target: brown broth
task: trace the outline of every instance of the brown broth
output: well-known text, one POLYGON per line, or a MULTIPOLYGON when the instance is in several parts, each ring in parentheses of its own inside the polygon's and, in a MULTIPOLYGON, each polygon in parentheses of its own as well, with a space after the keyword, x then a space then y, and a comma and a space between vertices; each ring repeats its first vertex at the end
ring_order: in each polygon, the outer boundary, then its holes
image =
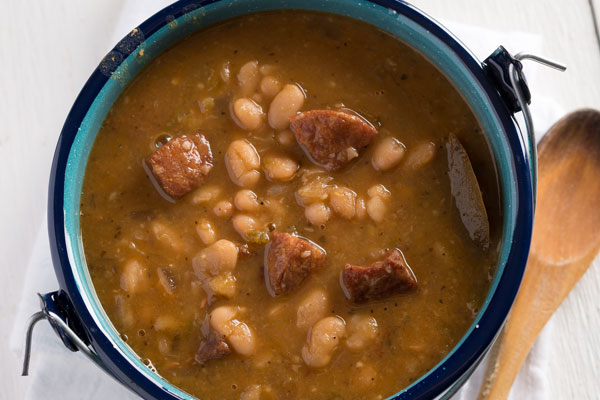
MULTIPOLYGON (((238 399, 250 385, 261 385, 263 399, 382 398, 403 389, 433 367, 456 345, 473 321, 488 291, 497 258, 497 245, 501 230, 498 187, 494 164, 476 118, 446 77, 414 50, 371 25, 338 16, 301 11, 255 14, 227 21, 189 36, 160 55, 134 80, 115 103, 98 134, 88 162, 83 187, 80 219, 87 264, 99 299, 114 325, 141 359, 149 359, 163 377, 192 395, 205 399, 238 399), (229 220, 215 217, 212 206, 193 204, 193 192, 172 204, 156 192, 142 168, 142 160, 154 151, 157 138, 203 132, 211 143, 215 164, 205 184, 221 186, 219 200, 232 198, 240 188, 232 184, 222 159, 230 141, 246 137, 262 155, 283 150, 300 163, 302 169, 313 165, 297 144, 283 149, 268 126, 250 133, 239 128, 230 117, 229 102, 238 89, 235 74, 250 59, 275 67, 272 74, 285 83, 298 83, 307 93, 302 110, 330 108, 343 104, 372 122, 381 136, 392 135, 405 144, 408 153, 419 143, 430 141, 436 144, 436 155, 427 166, 414 170, 402 163, 390 172, 378 173, 371 167, 372 145, 349 167, 327 175, 363 196, 373 184, 382 184, 392 193, 385 221, 347 220, 334 214, 323 228, 309 224, 295 198, 301 174, 288 183, 269 182, 263 177, 254 189, 260 200, 281 201, 281 211, 266 211, 265 223, 274 223, 280 232, 292 229, 323 247, 328 253, 327 265, 291 294, 273 299, 266 290, 263 274, 263 246, 250 244, 253 255, 239 258, 234 274, 237 280, 234 298, 216 297, 211 305, 192 268, 192 257, 205 246, 196 233, 197 222, 204 217, 214 224, 218 238, 244 243, 229 220), (363 351, 353 353, 342 343, 327 366, 316 370, 305 366, 301 354, 308 330, 296 328, 297 305, 311 289, 324 287, 330 296, 330 314, 347 319, 356 313, 377 319, 379 334, 363 351), (398 247, 404 253, 420 284, 417 291, 359 305, 348 302, 339 286, 339 274, 346 263, 367 264, 381 257, 382 249, 398 247), (481 186, 490 219, 492 245, 486 253, 470 240, 451 197, 444 141, 450 131, 458 136, 468 151, 481 186), (203 338, 202 328, 208 311, 222 304, 241 306, 241 317, 255 333, 259 349, 250 358, 232 354, 200 366, 193 359, 203 338), (133 258, 145 266, 144 287, 132 294, 122 289, 123 266, 133 258), (160 285, 157 269, 169 267, 176 287, 170 295, 160 285), (232 74, 226 83, 219 72, 226 61, 232 74), (154 231, 158 225, 168 233, 160 239, 154 231)), ((267 110, 269 101, 258 102, 267 110)))

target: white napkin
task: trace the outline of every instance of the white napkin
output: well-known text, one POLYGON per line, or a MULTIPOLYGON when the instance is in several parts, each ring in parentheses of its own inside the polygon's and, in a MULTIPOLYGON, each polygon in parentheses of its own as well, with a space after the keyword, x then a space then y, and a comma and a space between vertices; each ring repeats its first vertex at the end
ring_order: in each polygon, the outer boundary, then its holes
MULTIPOLYGON (((109 377, 82 355, 67 350, 46 322, 41 321, 34 332, 30 373, 29 384, 25 399, 99 400, 110 399, 137 399, 135 395, 109 377)), ((56 290, 58 286, 50 256, 46 220, 44 219, 36 240, 33 252, 28 264, 24 290, 10 340, 10 348, 22 355, 22 350, 26 321, 29 316, 40 308, 36 293, 44 293, 56 290)), ((542 40, 540 36, 527 33, 514 32, 508 33, 493 31, 487 29, 447 22, 446 26, 460 38, 481 60, 486 57, 501 43, 511 52, 525 51, 536 53, 541 49, 542 40)), ((509 399, 547 399, 546 362, 552 327, 550 322, 544 329, 529 355, 514 384, 509 399)), ((143 2, 127 0, 123 5, 113 36, 107 45, 116 43, 135 26, 158 10, 171 3, 171 0, 147 0, 143 2)), ((532 109, 538 139, 563 114, 555 102, 535 95, 536 84, 535 80, 537 65, 526 64, 526 73, 533 95, 534 103, 532 109)), ((486 359, 455 397, 459 400, 471 400, 476 398, 485 370, 486 359)))

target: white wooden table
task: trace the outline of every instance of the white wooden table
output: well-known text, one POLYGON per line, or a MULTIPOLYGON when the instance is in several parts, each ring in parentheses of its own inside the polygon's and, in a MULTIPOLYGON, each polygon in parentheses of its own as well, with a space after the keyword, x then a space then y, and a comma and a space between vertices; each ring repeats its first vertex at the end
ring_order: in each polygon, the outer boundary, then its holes
MULTIPOLYGON (((63 122, 79 90, 99 61, 114 43, 108 43, 122 4, 117 0, 78 1, 74 0, 39 1, 27 0, 3 0, 0 5, 3 21, 0 25, 0 168, 0 251, 3 277, 0 284, 3 300, 0 304, 0 326, 5 336, 10 332, 21 294, 27 263, 40 222, 45 212, 49 168, 57 137, 63 122)), ((543 55, 568 63, 569 70, 561 76, 552 71, 541 71, 532 93, 553 97, 567 112, 582 107, 600 108, 600 42, 594 29, 594 18, 600 18, 600 0, 452 0, 412 0, 415 4, 434 17, 505 31, 521 31, 541 34, 544 39, 543 55), (596 10, 596 17, 592 11, 592 4, 596 10)), ((600 301, 600 264, 597 259, 594 267, 590 269, 553 318, 555 322, 549 372, 550 390, 553 399, 600 399, 600 301)), ((0 346, 0 398, 13 399, 23 398, 29 379, 19 377, 20 363, 4 341, 0 346)))

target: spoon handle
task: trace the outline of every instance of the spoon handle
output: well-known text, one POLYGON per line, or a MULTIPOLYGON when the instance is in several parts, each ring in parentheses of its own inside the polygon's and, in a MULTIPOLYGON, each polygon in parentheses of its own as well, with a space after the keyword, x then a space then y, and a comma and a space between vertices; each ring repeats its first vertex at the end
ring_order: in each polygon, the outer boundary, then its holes
POLYGON ((525 274, 519 293, 502 331, 490 353, 485 379, 482 384, 478 398, 480 400, 502 400, 507 399, 514 381, 534 342, 542 329, 564 299, 592 262, 597 251, 597 248, 584 257, 567 265, 549 265, 532 255, 525 271, 531 272, 525 274))
POLYGON ((526 288, 526 282, 523 282, 516 300, 501 332, 490 352, 486 373, 480 389, 478 400, 507 399, 517 374, 536 338, 549 317, 538 315, 526 325, 515 323, 535 311, 531 300, 523 298, 532 292, 526 288), (525 327, 525 333, 521 329, 525 327))

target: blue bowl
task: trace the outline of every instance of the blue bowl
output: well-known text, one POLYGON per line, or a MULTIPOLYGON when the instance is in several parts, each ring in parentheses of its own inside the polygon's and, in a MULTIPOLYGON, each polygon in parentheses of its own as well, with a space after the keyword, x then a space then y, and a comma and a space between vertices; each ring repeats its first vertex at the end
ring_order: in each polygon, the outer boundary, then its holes
POLYGON ((425 399, 451 396, 470 374, 490 346, 502 326, 516 295, 526 263, 533 225, 534 194, 531 170, 536 160, 530 160, 527 145, 512 114, 492 79, 480 62, 451 34, 431 18, 405 2, 390 0, 353 1, 343 0, 268 0, 200 1, 182 0, 160 11, 131 32, 102 60, 81 91, 68 115, 60 136, 53 161, 49 189, 49 236, 55 270, 61 289, 44 297, 44 310, 58 316, 65 322, 60 326, 54 325, 66 345, 75 350, 77 342, 67 335, 65 325, 74 332, 89 349, 88 353, 111 375, 144 398, 169 399, 193 399, 147 367, 120 337, 104 311, 97 297, 86 265, 79 226, 79 207, 85 168, 95 138, 108 111, 127 85, 156 56, 184 37, 209 25, 237 16, 255 12, 282 9, 307 9, 339 14, 367 22, 389 32, 421 53, 446 74, 467 101, 483 127, 496 161, 502 194, 503 228, 499 261, 489 292, 480 311, 472 325, 452 351, 430 371, 392 397, 396 399, 425 399))

